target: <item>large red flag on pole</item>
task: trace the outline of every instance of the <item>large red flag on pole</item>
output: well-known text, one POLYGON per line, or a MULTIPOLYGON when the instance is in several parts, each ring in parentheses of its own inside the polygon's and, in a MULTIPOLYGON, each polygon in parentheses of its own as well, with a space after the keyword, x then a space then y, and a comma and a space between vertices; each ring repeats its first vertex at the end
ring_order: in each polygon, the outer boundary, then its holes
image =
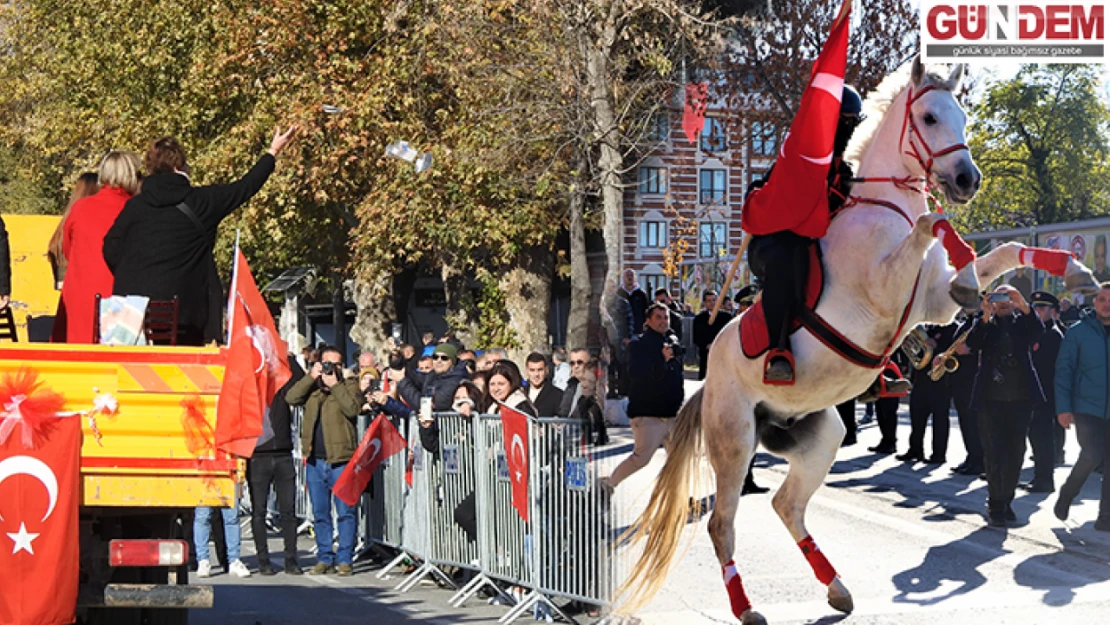
POLYGON ((829 222, 827 175, 832 161, 834 140, 837 127, 846 66, 851 0, 845 0, 811 73, 811 77, 789 131, 782 144, 778 158, 767 184, 750 195, 742 213, 742 229, 753 236, 785 231, 791 231, 805 237, 819 238, 825 235, 829 222))
POLYGON ((512 484, 512 504, 520 516, 525 522, 529 521, 528 491, 529 487, 529 450, 528 417, 524 414, 499 401, 506 457, 512 484))
MULTIPOLYGON (((55 418, 47 433, 32 447, 25 446, 21 435, 10 436, 0 446, 0 624, 63 625, 75 621, 80 561, 79 516, 81 421, 78 417, 55 418)), ((8 402, 1 408, 6 415, 20 412, 19 402, 8 402)))
POLYGON ((243 457, 250 457, 263 430, 264 415, 277 392, 292 376, 286 354, 288 345, 280 338, 268 308, 258 289, 242 251, 237 246, 230 299, 229 322, 229 354, 217 408, 217 422, 215 432, 217 449, 243 457))
POLYGON ((353 457, 341 473, 333 488, 333 494, 350 506, 356 505, 374 473, 384 460, 407 448, 407 443, 393 424, 384 414, 379 414, 365 433, 353 457))

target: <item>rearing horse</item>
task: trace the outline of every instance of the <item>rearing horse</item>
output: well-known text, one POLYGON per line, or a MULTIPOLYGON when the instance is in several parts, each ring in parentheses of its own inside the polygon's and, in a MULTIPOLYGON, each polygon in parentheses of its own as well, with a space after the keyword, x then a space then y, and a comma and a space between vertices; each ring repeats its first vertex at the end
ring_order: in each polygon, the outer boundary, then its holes
MULTIPOLYGON (((826 271, 825 289, 815 312, 850 343, 864 351, 886 356, 916 324, 951 322, 960 309, 979 305, 979 286, 1018 266, 1035 266, 1064 276, 1067 289, 1088 290, 1096 286, 1090 271, 1068 255, 1008 243, 976 260, 941 214, 930 212, 925 188, 940 189, 949 202, 967 203, 979 188, 980 175, 964 142, 965 115, 954 96, 965 68, 927 68, 917 59, 885 79, 864 105, 869 117, 857 130, 845 156, 858 164, 853 196, 820 241, 826 271), (949 251, 959 271, 949 265, 949 251)), ((850 593, 805 527, 805 507, 828 473, 846 430, 833 406, 861 394, 874 380, 878 370, 849 362, 803 327, 793 337, 797 384, 793 386, 764 386, 762 359, 743 356, 738 318, 723 329, 712 347, 706 383, 681 408, 668 447, 668 456, 646 509, 630 531, 645 542, 643 551, 623 589, 630 596, 624 610, 641 607, 662 586, 688 516, 691 488, 705 447, 716 476, 716 505, 707 526, 721 567, 734 614, 746 625, 766 623, 762 616, 752 609, 733 560, 736 512, 748 465, 758 443, 789 462, 789 473, 771 503, 827 590, 830 606, 848 613, 854 608, 850 593)))

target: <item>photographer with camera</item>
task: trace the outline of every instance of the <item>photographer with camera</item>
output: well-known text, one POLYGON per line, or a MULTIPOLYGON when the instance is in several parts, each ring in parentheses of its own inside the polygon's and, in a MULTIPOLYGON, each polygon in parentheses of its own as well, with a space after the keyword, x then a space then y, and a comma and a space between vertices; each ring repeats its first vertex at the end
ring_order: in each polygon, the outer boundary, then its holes
POLYGON ((680 342, 669 326, 669 311, 663 304, 653 303, 647 308, 646 330, 630 342, 629 349, 629 373, 630 380, 628 414, 634 438, 633 453, 620 464, 608 478, 603 478, 602 484, 612 489, 629 476, 646 466, 658 448, 667 438, 674 424, 674 419, 684 399, 684 383, 680 342))
POLYGON ((1034 407, 1046 401, 1031 357, 1031 348, 1044 331, 1044 325, 1018 290, 1004 284, 982 299, 982 318, 977 319, 969 332, 966 344, 972 350, 980 350, 980 365, 973 389, 973 407, 979 411, 979 423, 984 452, 985 471, 988 484, 988 521, 991 526, 1002 527, 1017 520, 1011 505, 1020 476, 1025 452, 1025 441, 1034 407))
POLYGON ((341 353, 333 345, 320 349, 320 361, 312 366, 310 373, 287 390, 286 399, 290 406, 304 406, 301 435, 302 447, 307 458, 306 481, 313 512, 318 564, 309 572, 316 575, 336 572, 343 577, 353 574, 353 553, 357 528, 354 509, 339 499, 334 498, 338 529, 338 552, 333 548, 332 513, 332 489, 358 446, 356 421, 364 402, 357 379, 344 379, 341 353))

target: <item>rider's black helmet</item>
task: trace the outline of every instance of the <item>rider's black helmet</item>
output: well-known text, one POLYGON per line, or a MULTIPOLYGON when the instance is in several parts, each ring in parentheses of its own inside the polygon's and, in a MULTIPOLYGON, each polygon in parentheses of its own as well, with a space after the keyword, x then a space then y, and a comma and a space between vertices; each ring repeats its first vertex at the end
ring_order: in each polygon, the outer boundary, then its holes
POLYGON ((850 117, 858 119, 861 117, 862 109, 862 99, 856 90, 848 84, 844 84, 842 94, 842 98, 840 108, 840 115, 843 117, 850 117))

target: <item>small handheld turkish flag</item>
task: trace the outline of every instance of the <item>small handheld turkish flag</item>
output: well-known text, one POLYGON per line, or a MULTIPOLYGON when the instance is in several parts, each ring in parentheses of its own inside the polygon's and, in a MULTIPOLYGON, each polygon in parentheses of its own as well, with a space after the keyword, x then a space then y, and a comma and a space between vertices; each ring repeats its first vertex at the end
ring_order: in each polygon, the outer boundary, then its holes
POLYGON ((379 414, 364 435, 353 457, 347 464, 333 487, 334 494, 350 506, 355 506, 366 488, 371 478, 383 460, 407 448, 407 442, 384 414, 379 414))
POLYGON ((520 516, 525 522, 529 522, 528 490, 529 474, 529 451, 528 416, 502 403, 500 409, 506 455, 512 484, 512 504, 520 516))
POLYGON ((79 523, 78 519, 81 422, 79 418, 57 418, 47 437, 35 448, 24 447, 19 437, 13 436, 0 446, 0 624, 60 625, 72 623, 75 619, 79 573, 79 523))

